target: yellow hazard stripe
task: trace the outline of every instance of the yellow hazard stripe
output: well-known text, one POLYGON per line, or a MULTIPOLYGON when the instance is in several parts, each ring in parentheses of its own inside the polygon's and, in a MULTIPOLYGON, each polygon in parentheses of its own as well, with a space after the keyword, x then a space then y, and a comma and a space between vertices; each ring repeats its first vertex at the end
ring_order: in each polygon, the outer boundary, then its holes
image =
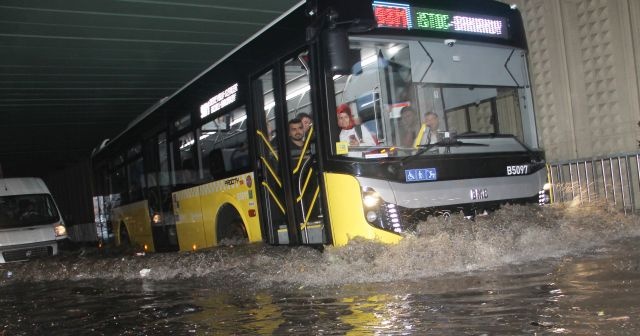
POLYGON ((264 134, 261 130, 257 130, 256 132, 258 136, 262 139, 265 145, 267 146, 271 153, 277 161, 279 161, 277 152, 275 151, 271 145, 271 143, 269 142, 264 134))
POLYGON ((283 214, 286 214, 286 212, 283 206, 277 197, 269 186, 266 182, 262 182, 262 184, 267 190, 279 208, 283 214))
POLYGON ((317 187, 313 198, 311 203, 308 209, 307 214, 301 227, 301 229, 306 229, 309 219, 310 216, 312 212, 312 210, 317 200, 319 193, 319 187, 317 187))
POLYGON ((273 177, 280 188, 282 187, 282 183, 277 175, 271 166, 268 162, 264 157, 260 157, 261 160, 271 175, 273 177))

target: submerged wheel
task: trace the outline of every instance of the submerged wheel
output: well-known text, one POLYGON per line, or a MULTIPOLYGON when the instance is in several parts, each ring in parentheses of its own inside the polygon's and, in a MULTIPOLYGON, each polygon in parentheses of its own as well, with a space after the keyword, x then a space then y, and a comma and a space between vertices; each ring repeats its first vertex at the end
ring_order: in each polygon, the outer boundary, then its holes
POLYGON ((226 205, 220 210, 218 215, 217 236, 218 244, 240 244, 248 242, 248 235, 244 224, 238 212, 231 205, 226 205))

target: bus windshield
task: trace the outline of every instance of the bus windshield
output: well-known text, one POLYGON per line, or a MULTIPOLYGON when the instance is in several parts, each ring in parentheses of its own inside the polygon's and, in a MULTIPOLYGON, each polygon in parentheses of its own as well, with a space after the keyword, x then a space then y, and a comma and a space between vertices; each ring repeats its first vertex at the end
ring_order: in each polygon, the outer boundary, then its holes
POLYGON ((525 115, 532 113, 526 106, 527 77, 523 51, 502 46, 461 44, 447 45, 441 41, 391 40, 350 37, 350 54, 353 60, 351 74, 333 77, 337 109, 332 129, 334 155, 371 159, 392 156, 412 156, 418 154, 458 154, 527 151, 527 146, 536 147, 536 144, 527 143, 525 115))

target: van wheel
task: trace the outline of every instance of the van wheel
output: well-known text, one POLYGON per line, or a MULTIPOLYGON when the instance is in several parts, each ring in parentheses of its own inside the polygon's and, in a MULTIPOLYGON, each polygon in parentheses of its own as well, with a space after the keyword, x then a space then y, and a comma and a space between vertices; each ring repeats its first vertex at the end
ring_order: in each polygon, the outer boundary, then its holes
POLYGON ((130 238, 125 224, 123 223, 121 223, 120 228, 119 238, 120 244, 118 245, 123 246, 130 246, 131 244, 130 238))

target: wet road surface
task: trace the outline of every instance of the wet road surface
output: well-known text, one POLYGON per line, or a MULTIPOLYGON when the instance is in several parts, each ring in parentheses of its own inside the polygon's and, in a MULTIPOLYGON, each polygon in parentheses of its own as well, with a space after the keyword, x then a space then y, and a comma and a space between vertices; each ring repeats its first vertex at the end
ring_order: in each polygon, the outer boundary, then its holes
POLYGON ((625 216, 600 208, 572 207, 552 208, 508 207, 495 214, 472 223, 455 217, 451 222, 427 221, 416 235, 409 236, 398 245, 383 245, 361 241, 342 247, 328 247, 322 252, 308 248, 275 247, 260 245, 223 247, 202 252, 116 256, 90 250, 49 259, 0 265, 0 335, 371 335, 635 335, 640 334, 640 224, 637 217, 625 216))

